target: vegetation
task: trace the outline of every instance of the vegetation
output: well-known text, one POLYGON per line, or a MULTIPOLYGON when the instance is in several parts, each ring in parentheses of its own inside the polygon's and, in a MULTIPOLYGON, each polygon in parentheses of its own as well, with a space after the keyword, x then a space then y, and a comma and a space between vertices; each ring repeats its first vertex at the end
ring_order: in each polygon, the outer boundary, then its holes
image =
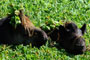
MULTIPOLYGON (((87 24, 87 32, 84 36, 84 37, 86 41, 86 45, 87 47, 90 43, 90 38, 89 40, 90 34, 89 36, 90 32, 90 1, 88 0, 1 0, 0 3, 0 19, 6 16, 8 15, 6 14, 9 14, 11 10, 9 6, 11 4, 18 6, 19 6, 23 5, 25 14, 29 16, 30 16, 30 20, 34 23, 34 25, 38 27, 43 26, 43 29, 49 29, 54 28, 54 27, 64 23, 64 22, 69 21, 75 22, 78 26, 79 27, 83 26, 81 25, 85 23, 87 24), (46 24, 50 24, 49 26, 46 24)), ((32 60, 30 59, 35 60, 90 60, 90 51, 86 51, 84 54, 80 55, 73 55, 68 53, 63 49, 60 50, 55 47, 48 47, 49 43, 47 41, 47 44, 40 47, 39 49, 35 47, 33 49, 31 45, 31 44, 26 46, 20 45, 16 46, 6 45, 0 45, 0 60, 24 60, 28 59, 26 60, 32 60)), ((18 9, 17 7, 16 11, 18 9)))

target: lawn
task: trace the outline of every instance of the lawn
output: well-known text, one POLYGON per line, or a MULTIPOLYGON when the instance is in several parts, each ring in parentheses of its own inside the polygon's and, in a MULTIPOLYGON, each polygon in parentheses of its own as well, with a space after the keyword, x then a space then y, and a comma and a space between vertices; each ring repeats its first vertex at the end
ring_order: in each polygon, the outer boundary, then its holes
MULTIPOLYGON (((23 5, 24 7, 24 11, 26 15, 28 15, 33 24, 37 27, 43 26, 43 29, 50 29, 50 27, 56 27, 53 24, 53 23, 58 25, 61 24, 62 24, 67 21, 76 23, 77 24, 79 28, 85 23, 87 24, 87 31, 85 35, 84 36, 86 42, 86 46, 90 45, 90 38, 89 40, 90 36, 90 0, 1 0, 0 3, 0 19, 6 16, 7 16, 7 15, 10 11, 9 5, 11 4, 16 5, 20 5, 18 6, 23 5), (44 23, 48 22, 52 25, 48 26, 44 23)), ((60 50, 55 47, 49 47, 49 43, 47 41, 46 45, 41 46, 39 49, 35 47, 32 48, 31 44, 26 46, 20 45, 14 46, 8 45, 10 46, 6 45, 0 45, 0 60, 90 60, 90 51, 86 51, 84 54, 78 55, 73 55, 68 53, 63 49, 60 50)))

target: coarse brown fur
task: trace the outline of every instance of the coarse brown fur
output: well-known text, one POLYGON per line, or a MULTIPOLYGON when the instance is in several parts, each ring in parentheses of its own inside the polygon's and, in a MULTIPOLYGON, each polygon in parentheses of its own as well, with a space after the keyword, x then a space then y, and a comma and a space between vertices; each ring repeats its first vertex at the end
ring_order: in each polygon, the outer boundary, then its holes
POLYGON ((10 24, 11 18, 13 15, 11 15, 7 17, 0 20, 0 44, 9 44, 13 45, 22 44, 26 45, 31 43, 33 47, 34 46, 39 47, 44 44, 45 44, 48 38, 46 33, 42 30, 35 27, 32 23, 27 16, 25 16, 22 10, 20 10, 20 14, 19 14, 21 22, 22 23, 16 26, 18 27, 15 28, 10 24))

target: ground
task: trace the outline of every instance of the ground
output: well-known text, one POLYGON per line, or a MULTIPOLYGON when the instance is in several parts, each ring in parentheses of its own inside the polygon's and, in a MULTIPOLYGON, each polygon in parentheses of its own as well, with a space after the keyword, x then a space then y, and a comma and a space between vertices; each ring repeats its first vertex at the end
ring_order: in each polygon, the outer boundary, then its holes
MULTIPOLYGON (((48 30, 49 28, 50 27, 46 26, 45 22, 50 21, 52 21, 56 23, 62 24, 67 21, 71 21, 77 24, 78 27, 81 27, 85 22, 87 25, 87 31, 85 35, 84 36, 86 42, 86 46, 88 46, 90 43, 90 38, 89 40, 90 36, 90 1, 88 0, 83 1, 85 0, 1 0, 0 3, 0 19, 6 16, 7 16, 7 15, 10 11, 9 5, 12 4, 17 5, 21 5, 21 3, 24 7, 25 14, 29 16, 30 20, 32 21, 34 25, 38 27, 43 26, 47 28, 48 30)), ((27 59, 32 60, 30 59, 35 60, 90 60, 90 51, 87 51, 83 54, 79 55, 73 55, 68 53, 63 49, 60 50, 55 47, 51 47, 47 46, 49 45, 47 41, 47 44, 40 47, 39 49, 35 47, 33 48, 32 49, 31 44, 26 46, 21 45, 10 47, 12 46, 4 45, 0 45, 0 60, 18 60, 22 59, 23 60, 27 59)))

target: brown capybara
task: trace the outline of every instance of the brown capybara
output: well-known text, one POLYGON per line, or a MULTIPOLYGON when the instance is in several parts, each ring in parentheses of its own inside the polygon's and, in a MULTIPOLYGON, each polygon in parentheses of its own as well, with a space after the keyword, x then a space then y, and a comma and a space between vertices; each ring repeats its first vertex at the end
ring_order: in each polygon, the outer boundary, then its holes
POLYGON ((8 44, 13 45, 22 44, 26 45, 31 43, 33 47, 34 46, 39 47, 44 44, 45 44, 48 38, 46 33, 42 30, 38 28, 35 27, 32 23, 27 16, 26 17, 21 9, 19 15, 21 22, 21 24, 18 24, 16 28, 15 28, 10 24, 11 18, 13 15, 11 15, 7 17, 0 20, 0 44, 8 44))

